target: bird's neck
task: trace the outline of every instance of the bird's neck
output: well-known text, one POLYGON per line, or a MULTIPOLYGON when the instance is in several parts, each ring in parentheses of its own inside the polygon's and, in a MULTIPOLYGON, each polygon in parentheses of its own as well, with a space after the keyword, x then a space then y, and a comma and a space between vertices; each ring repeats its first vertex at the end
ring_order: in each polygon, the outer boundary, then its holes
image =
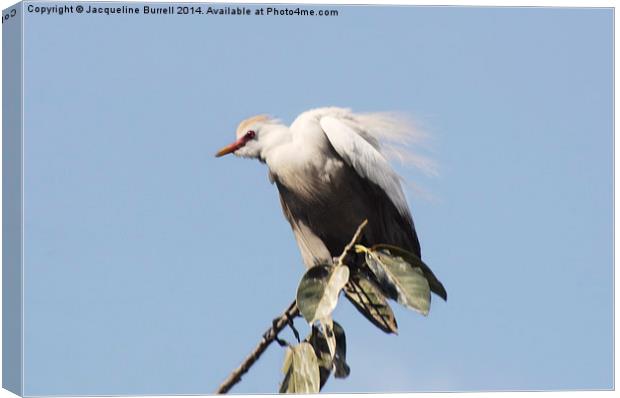
POLYGON ((269 163, 270 159, 276 157, 278 153, 282 151, 284 148, 292 143, 292 137, 291 132, 287 126, 281 125, 271 125, 261 133, 262 147, 258 158, 263 162, 269 163))

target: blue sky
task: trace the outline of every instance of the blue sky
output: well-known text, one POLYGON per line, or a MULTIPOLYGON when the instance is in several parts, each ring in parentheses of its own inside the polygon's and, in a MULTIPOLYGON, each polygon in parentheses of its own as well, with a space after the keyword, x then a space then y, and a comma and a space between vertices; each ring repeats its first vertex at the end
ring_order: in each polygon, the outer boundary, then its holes
MULTIPOLYGON (((338 18, 162 16, 25 15, 25 385, 27 394, 137 394, 210 393, 251 350, 270 323, 290 303, 304 269, 291 232, 282 215, 275 187, 269 184, 263 164, 231 157, 216 160, 212 153, 232 140, 237 123, 250 115, 267 112, 289 123, 304 109, 334 104, 360 111, 394 110, 408 113, 433 136, 429 152, 441 167, 434 179, 398 165, 402 176, 431 195, 407 191, 425 259, 448 289, 449 301, 434 300, 428 318, 394 306, 401 334, 389 337, 372 326, 343 299, 334 316, 346 330, 350 378, 329 381, 324 392, 603 389, 612 387, 612 11, 607 9, 376 7, 338 7, 338 18)), ((275 392, 278 386, 284 351, 274 345, 233 391, 237 393, 275 392)))

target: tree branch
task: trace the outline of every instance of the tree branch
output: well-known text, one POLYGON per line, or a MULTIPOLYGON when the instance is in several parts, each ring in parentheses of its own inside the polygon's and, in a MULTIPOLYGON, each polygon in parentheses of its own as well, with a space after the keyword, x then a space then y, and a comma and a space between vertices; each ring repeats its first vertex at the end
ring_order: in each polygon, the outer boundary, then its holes
POLYGON ((218 394, 225 394, 236 384, 241 380, 241 378, 260 357, 267 348, 276 338, 279 332, 280 332, 288 325, 289 319, 293 319, 299 315, 299 309, 297 308, 296 301, 293 301, 279 318, 275 320, 271 328, 268 329, 259 343, 238 368, 236 368, 218 388, 216 392, 218 394))
POLYGON ((358 241, 361 234, 366 225, 367 225, 368 221, 366 218, 358 227, 350 242, 346 245, 342 253, 338 259, 337 265, 342 265, 345 258, 348 253, 354 246, 357 242, 358 241))
MULTIPOLYGON (((234 370, 218 388, 216 394, 226 394, 236 384, 240 381, 242 377, 259 358, 272 342, 275 341, 279 333, 289 324, 289 320, 292 320, 300 314, 295 299, 288 307, 280 317, 275 319, 271 328, 268 329, 259 343, 254 349, 246 358, 239 367, 234 370)), ((337 261, 337 265, 342 265, 345 258, 349 251, 354 247, 368 221, 364 220, 357 229, 351 241, 344 249, 337 261)))

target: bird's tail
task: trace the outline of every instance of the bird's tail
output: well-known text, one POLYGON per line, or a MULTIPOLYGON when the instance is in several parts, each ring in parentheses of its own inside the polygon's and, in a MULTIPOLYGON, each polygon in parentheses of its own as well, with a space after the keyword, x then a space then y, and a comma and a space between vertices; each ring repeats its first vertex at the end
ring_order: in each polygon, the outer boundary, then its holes
POLYGON ((421 154, 423 150, 430 151, 431 136, 408 116, 395 112, 374 112, 368 113, 354 114, 352 121, 376 142, 381 152, 387 157, 395 160, 406 166, 412 166, 429 176, 434 176, 438 174, 438 167, 435 161, 428 155, 421 154))

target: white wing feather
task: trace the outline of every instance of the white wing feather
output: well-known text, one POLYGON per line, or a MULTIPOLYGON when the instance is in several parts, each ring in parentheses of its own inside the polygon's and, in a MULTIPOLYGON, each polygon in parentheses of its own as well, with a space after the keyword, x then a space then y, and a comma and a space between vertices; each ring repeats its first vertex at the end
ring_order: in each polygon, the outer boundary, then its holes
POLYGON ((409 216, 408 206, 401 186, 399 177, 379 151, 376 142, 371 143, 346 123, 333 116, 322 116, 319 121, 321 127, 333 147, 346 163, 353 167, 360 176, 373 182, 383 189, 402 215, 409 216))
POLYGON ((429 176, 438 175, 438 166, 431 158, 417 151, 423 148, 430 149, 431 137, 414 122, 411 118, 404 114, 396 112, 353 113, 349 108, 326 107, 314 109, 301 113, 291 126, 291 130, 295 127, 301 128, 305 123, 317 122, 323 117, 330 116, 336 118, 347 125, 379 151, 387 159, 395 160, 406 166, 413 166, 419 171, 429 176))

